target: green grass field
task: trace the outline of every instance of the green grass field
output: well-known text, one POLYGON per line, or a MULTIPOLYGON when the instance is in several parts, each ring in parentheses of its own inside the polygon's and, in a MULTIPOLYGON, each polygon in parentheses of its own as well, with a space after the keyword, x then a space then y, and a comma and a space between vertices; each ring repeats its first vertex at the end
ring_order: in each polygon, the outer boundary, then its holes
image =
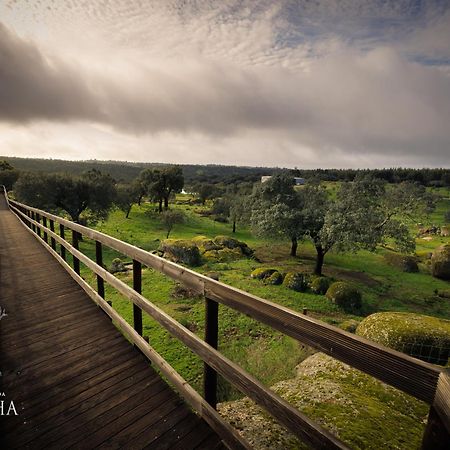
MULTIPOLYGON (((311 271, 314 261, 313 247, 307 242, 300 244, 297 258, 289 257, 289 243, 259 238, 253 235, 248 228, 239 227, 233 237, 246 242, 253 249, 259 261, 246 258, 227 263, 209 263, 195 269, 203 273, 213 271, 219 273, 221 281, 298 311, 307 308, 310 315, 337 326, 349 319, 361 320, 365 316, 376 311, 411 311, 446 318, 450 318, 450 301, 436 295, 435 290, 449 289, 449 283, 431 277, 425 257, 420 265, 420 273, 406 273, 387 264, 383 257, 385 249, 379 249, 374 253, 363 251, 353 254, 330 253, 326 256, 324 274, 342 280, 349 280, 358 285, 363 294, 363 307, 359 316, 346 314, 331 303, 325 296, 292 291, 283 286, 269 286, 250 278, 251 271, 258 267, 272 267, 282 270, 311 271)), ((293 376, 296 365, 308 355, 309 350, 293 340, 233 310, 220 306, 219 311, 219 350, 254 375, 268 386, 293 376)), ((143 269, 143 295, 201 337, 204 332, 204 299, 196 297, 192 298, 177 295, 174 282, 151 269, 143 269)), ((141 206, 134 205, 129 218, 120 211, 112 212, 107 221, 95 226, 98 230, 149 251, 157 249, 166 232, 160 223, 154 205, 145 203, 141 206)), ((203 365, 200 360, 150 318, 144 314, 144 334, 149 336, 150 344, 201 393, 203 365)), ((232 235, 231 226, 199 215, 203 207, 186 205, 185 198, 179 196, 177 203, 171 207, 183 209, 187 218, 184 224, 175 226, 170 237, 178 239, 189 239, 199 235, 214 237, 218 235, 232 235)), ((113 306, 128 322, 132 324, 132 304, 108 286, 106 292, 107 299, 113 301, 113 306)), ((441 199, 435 212, 423 220, 424 224, 443 225, 444 211, 450 209, 448 194, 441 199)), ((417 254, 423 256, 444 242, 450 242, 449 238, 433 236, 431 240, 417 239, 417 254)), ((220 400, 236 398, 240 395, 220 380, 220 400)), ((81 242, 81 249, 92 258, 95 254, 94 243, 86 239, 81 242)), ((104 261, 107 268, 113 259, 121 255, 105 248, 104 261)), ((85 267, 81 274, 95 287, 95 279, 85 267)), ((117 275, 131 286, 131 271, 117 275)))

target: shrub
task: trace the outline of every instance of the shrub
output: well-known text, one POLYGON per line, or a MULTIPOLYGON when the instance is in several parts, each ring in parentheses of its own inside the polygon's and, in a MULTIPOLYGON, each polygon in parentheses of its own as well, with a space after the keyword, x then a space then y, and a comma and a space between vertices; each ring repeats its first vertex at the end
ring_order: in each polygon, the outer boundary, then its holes
POLYGON ((253 270, 250 276, 252 277, 250 278, 258 279, 262 280, 269 277, 274 273, 277 272, 276 269, 260 268, 256 268, 258 269, 253 270))
POLYGON ((316 294, 324 295, 327 291, 330 286, 332 281, 330 278, 326 277, 316 277, 311 280, 310 285, 310 290, 316 294))
POLYGON ((192 241, 186 240, 178 240, 168 239, 161 242, 160 249, 163 253, 164 257, 170 260, 176 262, 180 262, 192 266, 197 266, 201 264, 201 258, 200 253, 198 248, 192 241))
POLYGON ((345 282, 334 282, 329 288, 326 293, 327 298, 340 307, 346 311, 352 312, 361 308, 362 304, 361 294, 354 286, 349 283, 345 282))
POLYGON ((450 349, 450 320, 441 319, 433 317, 411 313, 395 312, 384 312, 370 315, 361 322, 357 329, 357 334, 371 340, 396 350, 403 352, 412 356, 432 363, 445 365, 448 361, 450 349))
POLYGON ((450 244, 444 244, 436 249, 433 253, 431 260, 431 265, 432 275, 437 278, 440 278, 446 280, 450 280, 450 244))
POLYGON ((290 272, 286 274, 283 283, 287 288, 300 292, 303 292, 307 290, 308 284, 308 277, 306 274, 294 272, 290 272))
POLYGON ((384 255, 384 259, 385 259, 387 263, 402 270, 402 271, 410 273, 414 273, 419 271, 417 260, 414 256, 409 255, 405 255, 392 252, 389 252, 384 255))
POLYGON ((273 273, 268 277, 264 279, 264 283, 272 285, 278 285, 282 284, 283 280, 283 277, 281 273, 277 271, 273 273))

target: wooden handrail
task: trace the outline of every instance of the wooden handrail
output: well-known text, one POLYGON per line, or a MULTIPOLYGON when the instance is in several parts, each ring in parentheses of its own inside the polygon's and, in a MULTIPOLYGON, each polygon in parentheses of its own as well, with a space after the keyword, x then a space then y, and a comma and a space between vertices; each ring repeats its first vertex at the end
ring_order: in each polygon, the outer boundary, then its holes
MULTIPOLYGON (((346 448, 343 443, 302 414, 194 334, 173 319, 141 295, 94 262, 51 230, 22 212, 21 209, 49 219, 73 231, 111 248, 186 285, 211 301, 221 303, 245 314, 346 363, 434 406, 438 380, 442 387, 443 369, 346 332, 325 323, 227 285, 217 281, 112 237, 46 212, 9 199, 10 208, 37 231, 43 231, 73 255, 74 260, 81 261, 100 278, 106 281, 133 302, 134 306, 144 310, 205 361, 207 365, 228 379, 239 389, 266 409, 296 435, 315 448, 346 448)), ((448 413, 448 397, 444 403, 440 394, 440 415, 448 413), (447 405, 446 410, 441 404, 447 405)), ((44 244, 46 248, 52 250, 48 244, 44 244)))

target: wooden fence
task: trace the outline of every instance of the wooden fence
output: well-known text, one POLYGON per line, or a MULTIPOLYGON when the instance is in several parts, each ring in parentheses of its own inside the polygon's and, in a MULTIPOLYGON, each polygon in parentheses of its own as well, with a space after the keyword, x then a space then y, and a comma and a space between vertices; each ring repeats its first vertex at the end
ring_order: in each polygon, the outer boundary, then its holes
POLYGON ((430 407, 428 422, 422 444, 422 449, 448 448, 450 428, 450 377, 449 370, 418 360, 279 305, 212 279, 112 237, 41 210, 10 200, 6 196, 10 207, 29 229, 38 236, 45 247, 63 266, 97 304, 101 307, 132 341, 162 372, 197 413, 206 420, 232 449, 251 448, 238 432, 221 418, 215 409, 216 403, 217 373, 262 407, 301 440, 313 448, 322 449, 349 448, 335 436, 314 422, 218 351, 218 303, 236 310, 378 379, 404 392, 428 403, 430 407), (141 295, 141 275, 142 265, 152 268, 183 284, 205 298, 205 340, 200 338, 141 295), (142 310, 149 315, 204 361, 204 398, 189 385, 151 346, 142 336, 142 310), (133 260, 133 289, 103 268, 102 246, 107 246, 133 260), (133 327, 128 324, 105 300, 105 281, 133 303, 133 327), (80 235, 95 242, 97 261, 93 261, 77 249, 80 235), (97 292, 80 277, 80 262, 97 275, 97 292), (67 262, 67 252, 72 255, 72 269, 67 262), (70 230, 71 244, 66 238, 70 230))

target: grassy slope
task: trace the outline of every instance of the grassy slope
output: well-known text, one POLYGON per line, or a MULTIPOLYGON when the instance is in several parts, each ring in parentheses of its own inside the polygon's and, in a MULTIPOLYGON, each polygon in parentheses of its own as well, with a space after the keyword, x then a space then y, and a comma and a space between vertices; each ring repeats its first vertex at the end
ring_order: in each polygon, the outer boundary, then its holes
MULTIPOLYGON (((386 264, 381 250, 376 253, 362 252, 355 254, 330 254, 326 256, 325 274, 329 274, 338 279, 350 279, 358 284, 364 295, 364 315, 377 311, 389 310, 418 312, 446 318, 450 316, 449 301, 436 296, 433 291, 437 289, 448 289, 449 283, 431 278, 425 265, 421 267, 422 272, 417 274, 404 273, 386 264)), ((312 246, 307 243, 300 245, 298 258, 288 258, 288 244, 260 239, 252 235, 248 229, 240 228, 234 237, 246 242, 255 249, 262 263, 247 259, 224 264, 208 264, 197 269, 202 272, 214 270, 220 273, 221 281, 299 311, 306 306, 312 315, 333 324, 339 325, 351 316, 340 311, 323 296, 291 291, 282 286, 266 286, 258 281, 250 279, 249 275, 254 268, 264 266, 279 268, 283 270, 311 270, 314 255, 312 246)), ((280 380, 291 378, 295 367, 305 356, 308 351, 296 342, 228 308, 220 307, 220 350, 269 386, 280 380)), ((152 205, 145 203, 142 207, 134 206, 128 220, 121 211, 114 211, 106 222, 98 225, 97 229, 147 250, 155 250, 166 233, 159 223, 152 205)), ((176 298, 171 295, 175 283, 150 269, 145 269, 143 279, 143 294, 201 337, 204 331, 204 307, 202 298, 176 298)), ((201 390, 202 366, 199 360, 149 318, 144 316, 144 334, 148 335, 152 344, 196 389, 201 390)), ((221 234, 231 235, 229 225, 215 222, 194 212, 200 208, 183 205, 176 205, 186 212, 188 219, 185 224, 176 226, 170 237, 175 238, 191 238, 197 235, 212 237, 221 234)), ((112 300, 115 308, 131 323, 133 318, 131 304, 108 287, 106 296, 112 300)), ((436 212, 427 220, 436 224, 442 223, 443 211, 450 208, 450 200, 442 200, 436 212)), ((438 237, 431 241, 418 241, 418 252, 429 252, 445 239, 438 237)), ((237 394, 222 382, 222 398, 236 398, 237 394)), ((94 244, 86 240, 82 244, 82 248, 89 256, 94 257, 94 244)), ((107 266, 118 255, 106 249, 104 257, 107 266)), ((131 284, 131 274, 121 274, 120 278, 131 284)), ((85 270, 83 275, 94 285, 95 279, 85 270)))

